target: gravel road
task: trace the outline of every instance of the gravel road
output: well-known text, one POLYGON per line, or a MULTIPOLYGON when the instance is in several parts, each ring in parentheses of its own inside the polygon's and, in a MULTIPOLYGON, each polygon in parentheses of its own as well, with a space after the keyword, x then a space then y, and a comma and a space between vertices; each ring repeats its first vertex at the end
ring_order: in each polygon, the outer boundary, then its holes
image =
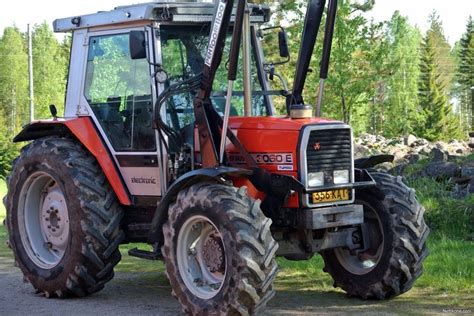
MULTIPOLYGON (((100 292, 88 297, 80 299, 47 299, 35 293, 31 285, 23 283, 20 271, 14 267, 12 259, 0 256, 0 315, 138 315, 180 315, 180 307, 178 303, 170 294, 171 290, 169 285, 164 276, 158 272, 133 273, 129 272, 117 272, 115 278, 100 292)), ((304 290, 305 286, 301 284, 301 288, 279 291, 275 297, 270 303, 265 314, 270 315, 307 315, 336 313, 341 314, 361 314, 368 315, 418 313, 427 314, 439 314, 443 312, 443 304, 437 305, 427 304, 424 299, 428 293, 417 291, 408 297, 404 296, 390 301, 363 301, 356 299, 349 299, 339 291, 333 290, 322 291, 318 290, 304 290)), ((280 284, 285 282, 281 277, 280 284)))

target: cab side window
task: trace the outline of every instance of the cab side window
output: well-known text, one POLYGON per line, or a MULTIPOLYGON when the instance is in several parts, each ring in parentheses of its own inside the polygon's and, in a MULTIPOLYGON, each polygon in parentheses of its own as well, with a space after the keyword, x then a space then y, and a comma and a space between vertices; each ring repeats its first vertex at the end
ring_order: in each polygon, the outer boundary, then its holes
POLYGON ((156 146, 154 134, 152 127, 152 101, 150 81, 149 66, 146 59, 132 60, 129 51, 129 33, 111 35, 93 36, 89 38, 89 45, 84 92, 85 96, 107 137, 116 151, 153 151, 156 146))

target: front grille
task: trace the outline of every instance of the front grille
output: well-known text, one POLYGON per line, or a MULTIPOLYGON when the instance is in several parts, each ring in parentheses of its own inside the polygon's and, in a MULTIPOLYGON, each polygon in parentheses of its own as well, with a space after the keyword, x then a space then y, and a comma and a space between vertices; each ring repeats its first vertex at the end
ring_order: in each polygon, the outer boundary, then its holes
POLYGON ((311 131, 308 141, 306 153, 307 157, 307 173, 324 171, 345 170, 352 170, 351 134, 351 130, 347 128, 342 128, 340 129, 333 129, 315 130, 311 131))

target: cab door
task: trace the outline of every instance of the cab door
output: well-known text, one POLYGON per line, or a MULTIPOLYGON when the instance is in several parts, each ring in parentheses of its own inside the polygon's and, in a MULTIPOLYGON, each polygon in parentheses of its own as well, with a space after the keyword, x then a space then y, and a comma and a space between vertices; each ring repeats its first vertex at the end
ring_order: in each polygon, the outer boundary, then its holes
POLYGON ((130 193, 135 196, 142 196, 156 197, 162 195, 162 188, 159 158, 155 131, 152 127, 153 106, 155 97, 150 79, 150 65, 146 58, 140 59, 132 59, 130 55, 129 43, 130 37, 130 29, 104 32, 89 32, 86 39, 87 51, 87 58, 85 69, 83 96, 90 113, 115 160, 130 193))

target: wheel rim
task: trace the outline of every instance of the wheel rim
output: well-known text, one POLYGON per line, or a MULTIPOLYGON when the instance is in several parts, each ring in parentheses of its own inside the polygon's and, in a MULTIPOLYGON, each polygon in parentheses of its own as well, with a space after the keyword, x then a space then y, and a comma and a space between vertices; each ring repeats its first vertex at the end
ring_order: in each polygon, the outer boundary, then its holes
POLYGON ((180 275, 186 286, 194 295, 202 299, 211 299, 221 290, 226 274, 225 248, 221 234, 217 228, 207 217, 196 215, 186 220, 179 232, 177 242, 177 260, 180 275))
POLYGON ((366 251, 358 253, 355 253, 345 248, 336 248, 334 251, 339 263, 349 272, 356 275, 363 275, 372 271, 377 265, 382 257, 384 241, 384 234, 380 218, 375 210, 370 205, 364 205, 364 224, 368 226, 370 247, 366 251))
POLYGON ((58 265, 64 256, 68 245, 70 232, 68 211, 66 201, 64 194, 56 180, 50 175, 44 172, 36 172, 28 177, 21 191, 18 209, 18 219, 20 236, 23 245, 29 258, 38 266, 44 269, 50 269, 58 265))

